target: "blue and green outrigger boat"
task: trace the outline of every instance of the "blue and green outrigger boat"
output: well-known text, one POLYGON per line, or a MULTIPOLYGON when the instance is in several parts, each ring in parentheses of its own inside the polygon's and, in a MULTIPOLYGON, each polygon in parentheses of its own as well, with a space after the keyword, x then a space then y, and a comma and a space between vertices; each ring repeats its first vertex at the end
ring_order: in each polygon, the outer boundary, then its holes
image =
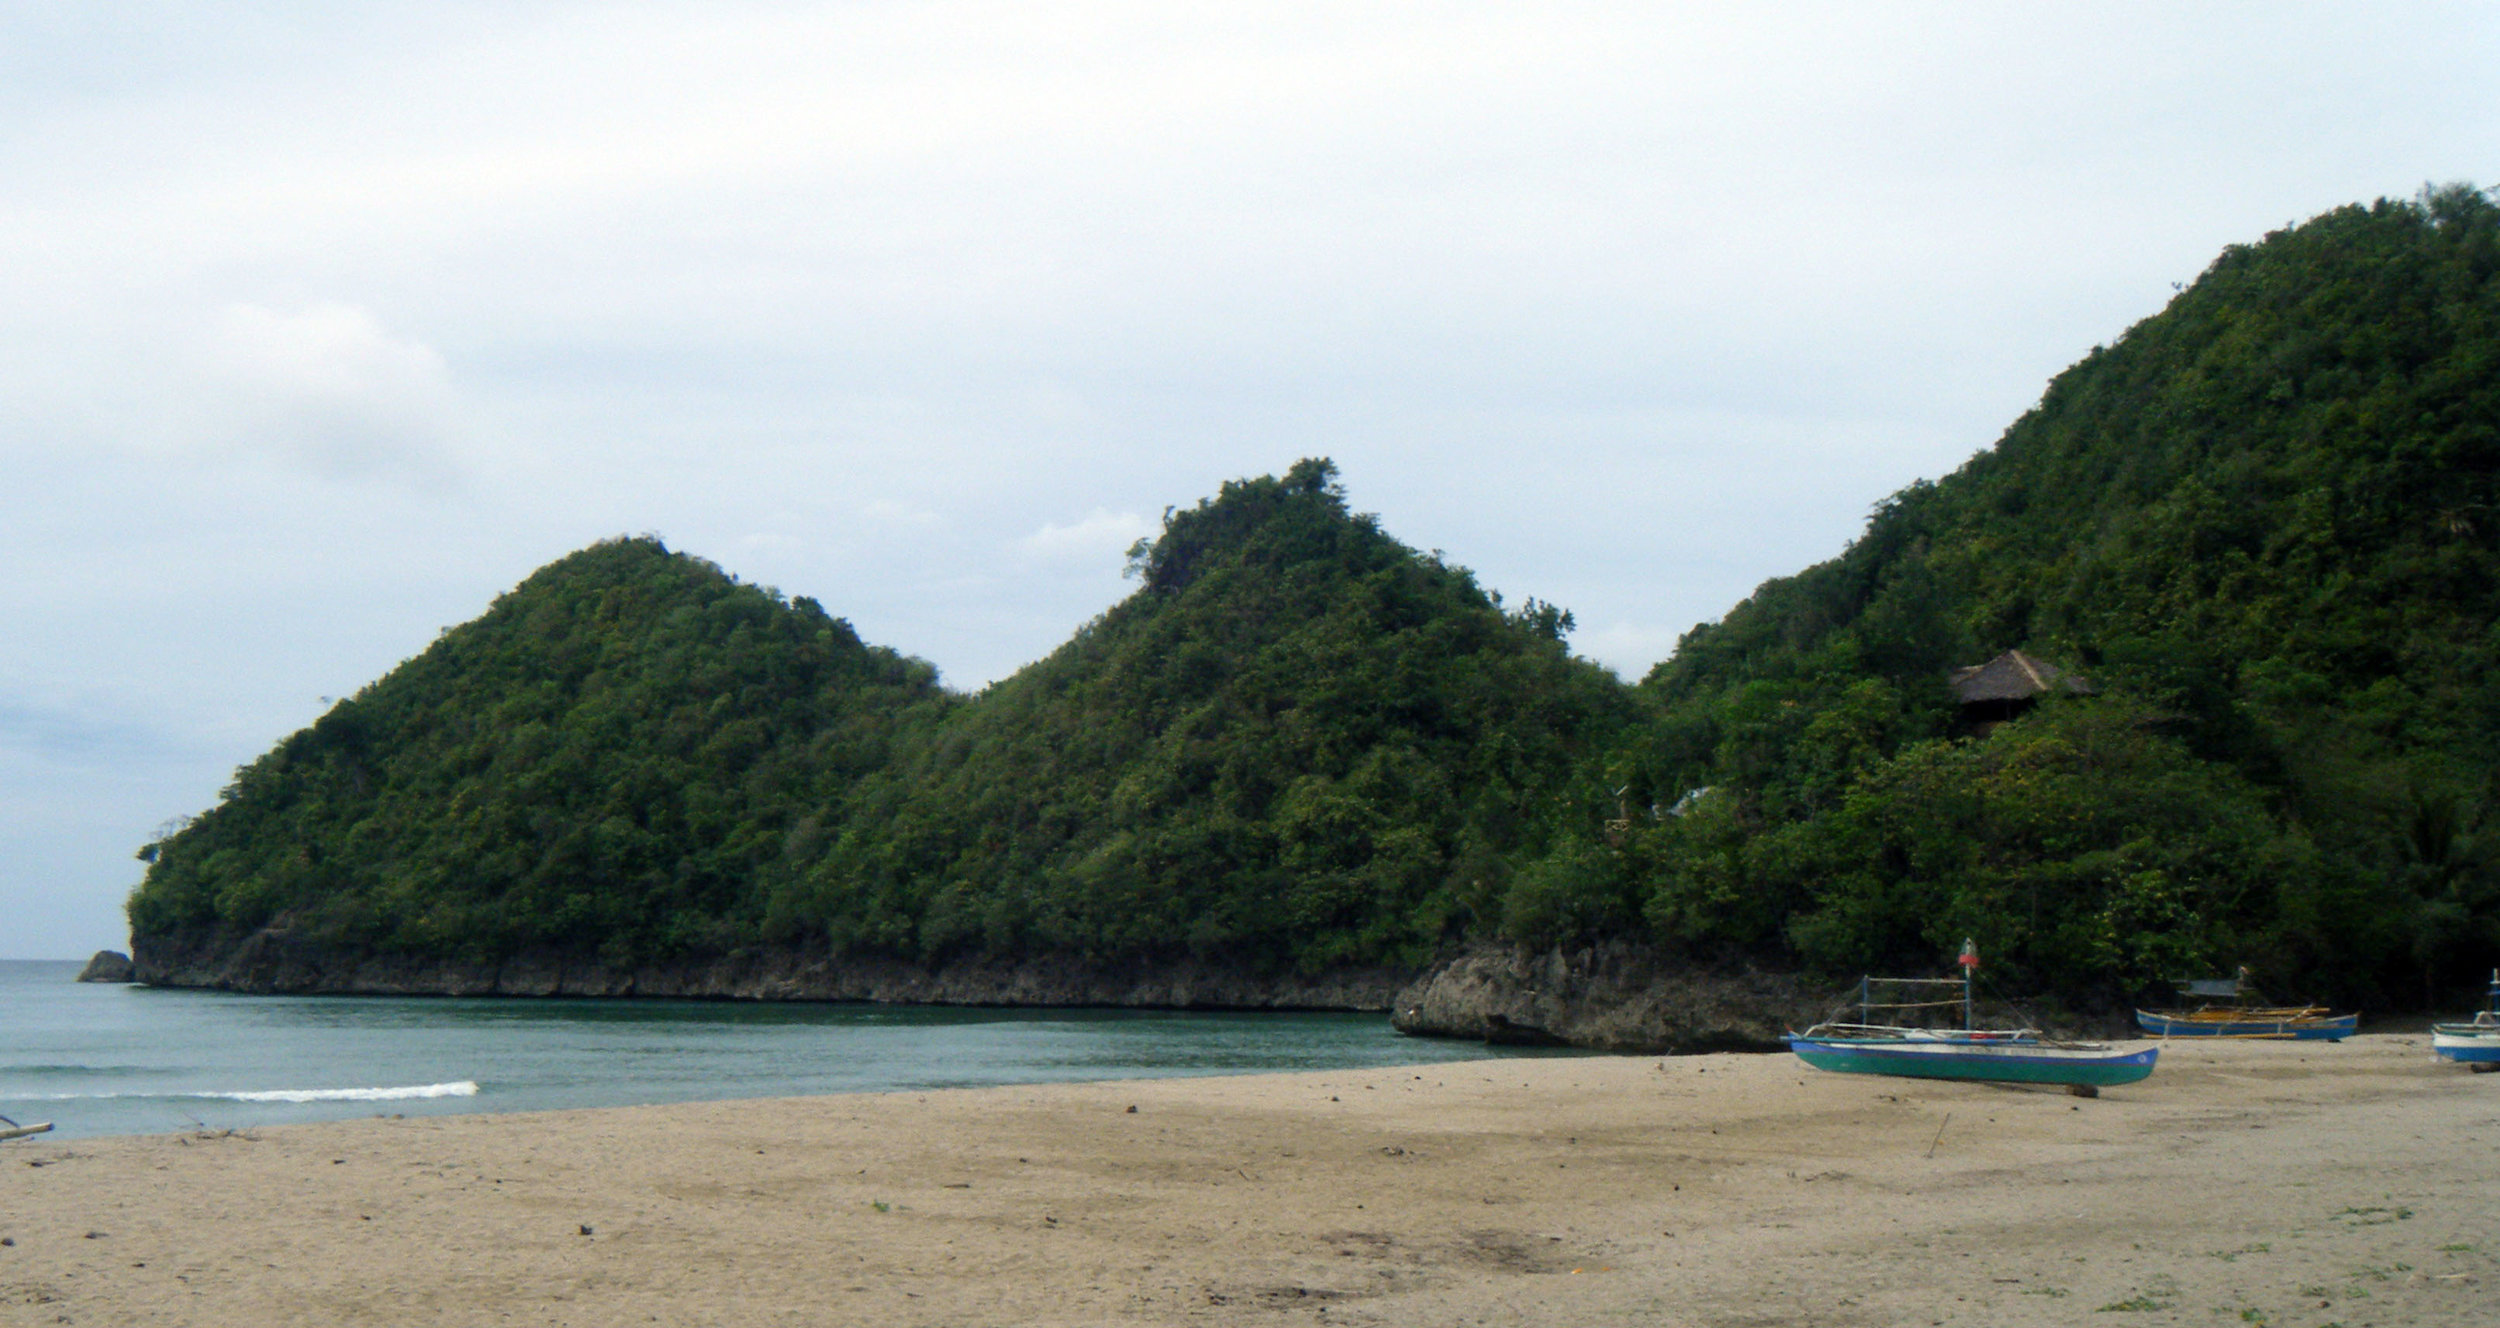
POLYGON ((2358 1013, 2336 1015, 2321 1007, 2219 1007, 2208 1010, 2182 1011, 2137 1010, 2138 1026, 2154 1037, 2204 1037, 2246 1039, 2339 1041, 2356 1033, 2358 1013))
POLYGON ((1788 1047, 1809 1066, 1827 1071, 1950 1080, 2058 1085, 2085 1092, 2144 1080, 2154 1071, 2159 1049, 2118 1050, 2102 1044, 2051 1040, 2032 1028, 1978 1029, 1973 1026, 1972 976, 1978 964, 1975 948, 1966 941, 1959 961, 1963 976, 1949 979, 1860 979, 1857 1022, 1826 1021, 1787 1036, 1788 1047), (1961 1029, 1926 1028, 1874 1022, 1877 1010, 1907 1015, 1958 1006, 1962 1009, 1961 1029), (1959 987, 1959 999, 1876 1001, 1877 984, 1909 994, 1959 987))
POLYGON ((2051 1041, 2032 1030, 1947 1031, 1840 1024, 1822 1024, 1787 1039, 1791 1048, 1806 1064, 1822 1070, 1939 1079, 2099 1087, 2133 1084, 2150 1076, 2155 1067, 2159 1048, 2123 1051, 2100 1044, 2051 1041))
POLYGON ((2193 1009, 2136 1010, 2136 1022, 2147 1033, 2156 1037, 2208 1037, 2241 1039, 2341 1041, 2357 1032, 2358 1013, 2335 1014, 2324 1006, 2268 1006, 2256 1003, 2246 967, 2241 968, 2235 978, 2190 981, 2177 984, 2183 995, 2207 1000, 2193 1009))

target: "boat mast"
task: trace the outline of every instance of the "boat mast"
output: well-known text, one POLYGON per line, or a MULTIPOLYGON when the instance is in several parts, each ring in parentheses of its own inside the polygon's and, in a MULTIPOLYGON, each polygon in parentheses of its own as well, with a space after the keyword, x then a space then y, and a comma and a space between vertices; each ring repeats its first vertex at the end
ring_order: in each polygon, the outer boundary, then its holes
POLYGON ((1965 1018, 1964 1031, 1972 1031, 1975 1026, 1973 1004, 1973 980, 1979 961, 1973 940, 1966 937, 1957 962, 1962 969, 1963 1001, 1965 1018))

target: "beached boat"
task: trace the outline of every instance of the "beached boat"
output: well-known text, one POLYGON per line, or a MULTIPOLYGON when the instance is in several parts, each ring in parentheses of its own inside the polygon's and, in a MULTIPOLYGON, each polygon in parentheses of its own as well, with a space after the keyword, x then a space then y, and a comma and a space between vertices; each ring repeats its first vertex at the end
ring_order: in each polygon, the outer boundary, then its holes
POLYGON ((2188 981, 2177 984, 2185 997, 2204 999, 2195 1009, 2136 1010, 2136 1021, 2141 1029, 2156 1037, 2204 1037, 2250 1039, 2339 1041, 2357 1030, 2358 1013, 2335 1014, 2326 1006, 2273 1006, 2259 1004, 2244 967, 2235 978, 2188 981))
POLYGON ((2340 1040, 2356 1033, 2357 1013, 2333 1014, 2325 1007, 2303 1007, 2223 1007, 2185 1011, 2137 1011, 2138 1026, 2155 1037, 2207 1037, 2253 1039, 2340 1040))
POLYGON ((1949 979, 1860 979, 1857 1021, 1825 1021, 1786 1036, 1790 1049, 1808 1066, 1827 1071, 1952 1080, 2062 1085, 2087 1095, 2103 1087, 2138 1082, 2153 1073, 2159 1049, 2120 1050, 2101 1044, 2053 1040, 2032 1028, 1981 1029, 1974 1026, 1972 982, 1978 962, 1975 949, 1966 941, 1959 961, 1963 976, 1949 979), (1958 1004, 1962 1013, 1962 1028, 1933 1028, 1875 1021, 1877 1010, 1895 1017, 1928 1017, 1958 1004), (1923 999, 1877 1000, 1878 995, 1927 996, 1923 999))
POLYGON ((1790 1047, 1805 1064, 1823 1070, 1922 1078, 2103 1087, 2133 1083, 2147 1078, 2155 1068, 2159 1048, 2124 1051, 2101 1044, 2050 1041, 2033 1030, 1978 1030, 1954 1031, 1844 1024, 1820 1024, 1787 1038, 1790 1047))
POLYGON ((2479 1071, 2500 1069, 2500 970, 2495 970, 2487 994, 2486 1007, 2467 1021, 2433 1023, 2432 1045, 2435 1057, 2471 1065, 2479 1071))

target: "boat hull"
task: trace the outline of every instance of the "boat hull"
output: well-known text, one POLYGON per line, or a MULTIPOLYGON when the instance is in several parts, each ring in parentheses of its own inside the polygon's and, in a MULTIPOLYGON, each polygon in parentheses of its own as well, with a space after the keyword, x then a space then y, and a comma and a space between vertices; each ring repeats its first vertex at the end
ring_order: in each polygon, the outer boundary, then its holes
POLYGON ((2432 1043, 2434 1054, 2439 1058, 2459 1063, 2482 1064, 2500 1064, 2500 1026, 2477 1024, 2434 1025, 2432 1043))
POLYGON ((2157 1047, 2131 1052, 2058 1048, 2038 1044, 1826 1038, 1791 1035, 1790 1048, 1807 1065, 1827 1071, 1934 1079, 2107 1087, 2137 1082, 2152 1074, 2158 1054, 2157 1047))
POLYGON ((2139 1028, 2156 1037, 2197 1037, 2339 1041, 2355 1033, 2359 1015, 2323 1016, 2298 1016, 2271 1018, 2137 1010, 2136 1017, 2139 1028))

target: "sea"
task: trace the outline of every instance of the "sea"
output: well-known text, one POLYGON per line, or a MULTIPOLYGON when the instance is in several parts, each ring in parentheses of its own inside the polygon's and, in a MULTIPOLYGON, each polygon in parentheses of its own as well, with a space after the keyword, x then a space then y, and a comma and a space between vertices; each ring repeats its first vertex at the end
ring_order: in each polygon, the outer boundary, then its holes
POLYGON ((0 1117, 55 1126, 45 1139, 243 1129, 365 1116, 497 1112, 1117 1079, 1380 1068, 1419 1063, 1576 1053, 1401 1036, 1378 1014, 1205 1012, 596 999, 250 995, 76 982, 80 961, 0 961, 0 1117))

